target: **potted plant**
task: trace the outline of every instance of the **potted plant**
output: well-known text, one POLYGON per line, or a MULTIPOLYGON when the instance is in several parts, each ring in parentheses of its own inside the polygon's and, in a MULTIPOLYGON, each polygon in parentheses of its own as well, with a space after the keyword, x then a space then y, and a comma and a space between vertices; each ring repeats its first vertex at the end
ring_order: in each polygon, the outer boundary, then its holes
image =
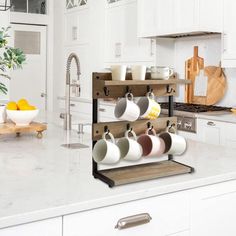
MULTIPOLYGON (((9 75, 7 74, 8 70, 13 70, 17 69, 22 68, 22 64, 25 62, 26 58, 22 50, 17 48, 15 48, 8 46, 8 38, 10 37, 8 33, 10 28, 10 27, 6 28, 1 28, 0 31, 0 93, 7 94, 8 90, 6 86, 2 81, 1 83, 1 78, 6 78, 10 79, 9 75)), ((0 123, 4 123, 5 121, 5 106, 0 104, 0 123)))

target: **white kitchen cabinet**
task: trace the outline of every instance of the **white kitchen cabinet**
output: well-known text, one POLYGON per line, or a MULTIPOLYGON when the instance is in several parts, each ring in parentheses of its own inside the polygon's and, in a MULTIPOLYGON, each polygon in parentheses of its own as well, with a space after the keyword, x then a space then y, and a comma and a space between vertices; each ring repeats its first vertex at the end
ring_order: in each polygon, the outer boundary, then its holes
POLYGON ((50 219, 42 221, 38 221, 38 222, 21 225, 0 230, 0 236, 62 236, 62 217, 57 217, 59 218, 50 219))
POLYGON ((157 27, 157 5, 158 1, 156 0, 137 0, 137 4, 138 8, 137 7, 138 17, 138 37, 149 37, 156 36, 158 28, 157 27))
POLYGON ((138 20, 139 37, 145 37, 162 36, 183 34, 187 34, 203 32, 222 32, 222 0, 160 0, 152 1, 138 0, 138 14, 139 22, 138 20))
POLYGON ((198 140, 206 143, 209 144, 221 145, 227 147, 236 148, 236 124, 227 122, 215 121, 214 119, 210 120, 206 119, 202 119, 198 118, 197 121, 197 134, 198 140))
POLYGON ((166 235, 167 236, 190 236, 190 231, 183 231, 185 232, 180 232, 176 234, 166 235))
POLYGON ((66 31, 65 38, 65 44, 68 46, 80 44, 80 45, 88 43, 90 34, 89 35, 90 30, 88 29, 89 19, 89 7, 83 7, 82 9, 78 9, 75 11, 68 11, 65 15, 65 28, 66 26, 65 33, 66 31))
POLYGON ((221 236, 225 235, 230 236, 235 236, 236 234, 235 217, 236 219, 236 181, 231 181, 219 184, 196 189, 197 190, 192 191, 191 214, 191 236, 207 236, 212 235, 217 236, 221 236))
POLYGON ((236 1, 232 0, 226 0, 224 1, 223 12, 223 25, 222 44, 222 66, 225 67, 236 67, 236 43, 235 45, 236 37, 236 29, 234 24, 235 18, 235 12, 234 10, 236 6, 236 1))
POLYGON ((195 0, 174 0, 173 8, 174 8, 174 33, 179 33, 195 31, 196 29, 196 7, 197 1, 195 0))
POLYGON ((106 122, 119 121, 115 118, 114 114, 115 106, 115 104, 110 103, 112 104, 99 104, 99 112, 98 116, 99 122, 106 122))
POLYGON ((63 222, 64 222, 63 233, 64 236, 79 236, 77 235, 90 236, 92 235, 101 236, 107 235, 112 236, 128 236, 132 235, 139 236, 147 235, 152 236, 164 236, 182 232, 189 229, 189 221, 190 217, 189 206, 190 201, 188 192, 180 192, 177 193, 156 197, 146 199, 98 209, 80 213, 67 216, 65 216, 63 222), (147 213, 153 218, 150 223, 127 229, 121 230, 116 229, 115 226, 120 219, 126 217, 136 215, 136 214, 147 213))
POLYGON ((208 144, 221 145, 222 143, 223 138, 223 134, 224 124, 221 122, 215 121, 213 120, 197 119, 197 132, 199 141, 200 141, 204 142, 208 144))
POLYGON ((108 4, 106 11, 106 45, 105 49, 106 55, 105 62, 109 64, 116 63, 128 62, 132 63, 145 62, 150 63, 153 65, 155 61, 156 49, 156 45, 155 40, 145 39, 139 39, 138 36, 137 21, 138 23, 137 10, 137 1, 133 0, 127 1, 121 1, 115 4, 108 4))

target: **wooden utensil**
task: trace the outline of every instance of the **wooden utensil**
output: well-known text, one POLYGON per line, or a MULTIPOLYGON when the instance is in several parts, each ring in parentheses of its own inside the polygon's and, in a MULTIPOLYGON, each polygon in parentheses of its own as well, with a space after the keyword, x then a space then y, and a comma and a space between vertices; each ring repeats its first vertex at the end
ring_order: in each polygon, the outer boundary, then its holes
MULTIPOLYGON (((205 99, 205 105, 213 105, 219 102, 224 96, 226 92, 227 88, 227 82, 226 77, 220 64, 218 67, 214 66, 211 66, 205 67, 205 74, 208 78, 208 84, 207 95, 205 99)), ((193 102, 198 102, 198 100, 196 100, 193 102)))
POLYGON ((194 89, 195 79, 198 74, 199 74, 200 70, 204 69, 204 59, 198 56, 198 46, 195 46, 194 49, 194 54, 192 58, 188 59, 185 63, 185 75, 186 79, 191 81, 192 83, 188 85, 185 86, 185 102, 188 103, 193 103, 194 97, 194 89))

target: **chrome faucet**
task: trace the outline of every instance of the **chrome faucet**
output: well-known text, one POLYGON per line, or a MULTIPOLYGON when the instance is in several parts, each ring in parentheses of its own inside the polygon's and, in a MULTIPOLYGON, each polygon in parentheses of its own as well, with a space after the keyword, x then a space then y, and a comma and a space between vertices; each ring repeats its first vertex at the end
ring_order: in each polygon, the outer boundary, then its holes
POLYGON ((77 70, 78 81, 79 81, 81 73, 80 66, 80 62, 78 57, 75 53, 71 53, 68 58, 67 60, 66 71, 66 79, 65 104, 65 112, 64 114, 60 114, 60 118, 64 119, 64 129, 67 130, 71 130, 71 124, 72 116, 70 110, 70 105, 71 91, 71 87, 75 86, 78 87, 79 87, 79 96, 80 94, 80 88, 78 84, 74 83, 72 85, 71 81, 70 74, 72 60, 74 59, 76 64, 77 70))

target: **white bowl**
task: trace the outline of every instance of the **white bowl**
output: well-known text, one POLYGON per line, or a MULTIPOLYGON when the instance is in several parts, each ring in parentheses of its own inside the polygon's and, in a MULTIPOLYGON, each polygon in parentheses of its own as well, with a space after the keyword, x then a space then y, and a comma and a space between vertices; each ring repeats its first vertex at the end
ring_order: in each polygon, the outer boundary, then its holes
POLYGON ((18 126, 26 126, 30 124, 37 116, 39 112, 39 110, 22 111, 18 110, 7 110, 7 116, 18 126))

